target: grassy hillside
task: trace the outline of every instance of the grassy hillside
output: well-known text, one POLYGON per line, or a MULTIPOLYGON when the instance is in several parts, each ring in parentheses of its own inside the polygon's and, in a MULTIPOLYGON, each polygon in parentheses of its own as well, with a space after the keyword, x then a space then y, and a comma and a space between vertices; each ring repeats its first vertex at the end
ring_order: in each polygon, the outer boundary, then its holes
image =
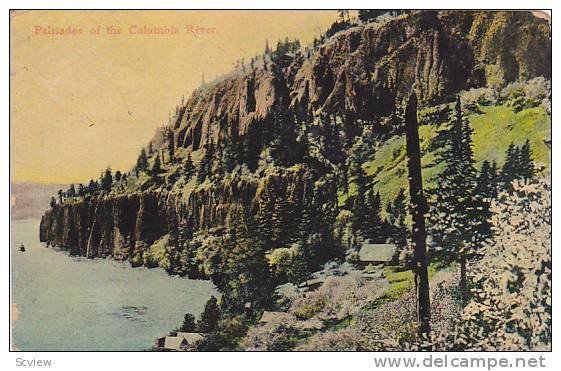
MULTIPOLYGON (((497 161, 500 168, 504 162, 505 153, 510 143, 521 145, 529 138, 535 163, 545 165, 545 175, 549 174, 550 164, 550 150, 543 141, 551 138, 551 116, 541 106, 524 109, 518 112, 506 105, 481 106, 479 114, 471 114, 467 117, 474 131, 473 138, 473 146, 477 168, 484 160, 497 161)), ((373 158, 363 165, 366 172, 369 176, 373 176, 375 191, 379 191, 384 204, 396 197, 400 188, 407 189, 405 146, 405 139, 404 135, 392 137, 377 150, 373 158)), ((431 187, 435 185, 432 179, 443 169, 443 164, 432 165, 435 159, 435 154, 427 150, 430 143, 434 138, 437 132, 436 125, 428 125, 420 126, 421 149, 423 153, 422 164, 425 187, 431 187)))

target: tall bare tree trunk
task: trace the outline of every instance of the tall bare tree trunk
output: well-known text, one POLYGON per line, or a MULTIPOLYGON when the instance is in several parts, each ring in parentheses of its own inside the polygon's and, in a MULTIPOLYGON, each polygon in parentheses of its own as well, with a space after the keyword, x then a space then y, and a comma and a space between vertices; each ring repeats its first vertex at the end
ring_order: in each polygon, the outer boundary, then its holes
POLYGON ((468 301, 467 278, 466 257, 465 252, 460 252, 460 282, 459 282, 461 297, 461 302, 462 308, 466 306, 468 301))
POLYGON ((415 282, 417 293, 417 306, 418 312, 419 334, 423 339, 428 339, 430 332, 430 305, 428 271, 427 267, 428 261, 426 250, 426 237, 425 214, 427 211, 427 203, 423 193, 421 166, 421 156, 418 130, 417 109, 417 98, 414 91, 410 96, 407 105, 405 116, 408 168, 408 172, 409 190, 411 202, 412 223, 412 236, 414 251, 414 264, 415 282))

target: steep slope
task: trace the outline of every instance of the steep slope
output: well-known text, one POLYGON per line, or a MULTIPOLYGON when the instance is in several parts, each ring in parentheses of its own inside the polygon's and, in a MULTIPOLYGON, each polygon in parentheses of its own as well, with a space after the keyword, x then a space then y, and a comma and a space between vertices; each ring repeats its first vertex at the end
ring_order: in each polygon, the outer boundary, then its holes
POLYGON ((238 70, 219 81, 197 89, 186 103, 178 107, 169 125, 174 140, 153 140, 149 162, 152 166, 157 155, 163 158, 163 172, 160 183, 151 182, 146 174, 130 175, 127 181, 109 192, 101 192, 89 197, 70 199, 46 212, 41 221, 41 240, 68 249, 71 254, 129 259, 134 265, 143 264, 142 256, 152 243, 179 226, 188 226, 191 233, 235 222, 238 209, 245 207, 255 214, 264 196, 273 191, 285 195, 289 206, 299 210, 309 195, 322 195, 328 204, 337 198, 333 168, 344 163, 345 157, 322 155, 326 133, 326 120, 335 123, 335 131, 341 134, 342 154, 367 125, 379 131, 381 141, 398 128, 401 103, 415 85, 422 105, 429 106, 449 101, 461 90, 486 86, 502 86, 512 81, 540 76, 550 77, 550 31, 547 22, 526 12, 436 12, 428 11, 397 17, 382 24, 368 24, 340 32, 316 47, 275 57, 263 56, 264 63, 246 71, 238 70), (213 158, 218 165, 205 180, 186 179, 181 170, 189 153, 197 164, 213 148, 213 158), (236 155, 233 169, 223 169, 223 159, 229 151, 236 155), (313 160, 302 166, 299 147, 307 147, 313 160), (285 159, 266 160, 279 145, 285 159), (175 160, 164 159, 171 143, 175 150, 175 160), (314 141, 308 145, 306 141, 308 137, 314 141), (306 127, 302 136, 301 125, 306 127))

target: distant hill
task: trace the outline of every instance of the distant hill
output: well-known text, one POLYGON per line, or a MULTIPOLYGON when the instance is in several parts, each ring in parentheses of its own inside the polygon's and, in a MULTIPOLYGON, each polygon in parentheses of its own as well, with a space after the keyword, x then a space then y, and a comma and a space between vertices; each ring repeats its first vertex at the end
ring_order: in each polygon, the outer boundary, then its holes
POLYGON ((45 209, 49 206, 50 198, 57 193, 58 189, 65 188, 65 186, 58 184, 16 183, 12 183, 10 196, 11 216, 13 220, 22 219, 30 219, 35 218, 39 220, 45 209))

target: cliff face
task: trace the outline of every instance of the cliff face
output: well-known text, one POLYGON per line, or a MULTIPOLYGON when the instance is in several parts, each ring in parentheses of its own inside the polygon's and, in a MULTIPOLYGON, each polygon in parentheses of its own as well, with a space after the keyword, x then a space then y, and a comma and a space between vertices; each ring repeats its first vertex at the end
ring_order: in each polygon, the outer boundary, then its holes
MULTIPOLYGON (((528 12, 451 12, 419 12, 395 18, 384 24, 360 26, 338 33, 321 45, 303 54, 287 55, 274 64, 270 62, 243 72, 239 71, 210 86, 201 87, 179 108, 171 124, 175 146, 184 149, 181 153, 201 151, 208 145, 224 146, 228 142, 246 142, 256 146, 261 145, 264 130, 269 125, 281 125, 274 112, 290 112, 306 121, 322 112, 348 116, 367 122, 372 122, 393 113, 415 84, 421 104, 433 104, 451 100, 458 91, 474 87, 500 85, 519 79, 527 79, 539 76, 550 77, 551 48, 549 27, 545 20, 536 18, 528 12)), ((172 227, 189 224, 195 230, 224 225, 233 217, 240 204, 254 210, 268 187, 275 187, 295 202, 303 195, 305 180, 314 171, 300 170, 279 174, 260 175, 254 178, 235 177, 197 188, 186 194, 157 190, 110 197, 101 197, 58 205, 45 213, 41 220, 40 239, 68 250, 71 254, 92 257, 111 257, 122 260, 131 259, 144 251, 172 227)), ((164 146, 161 141, 153 143, 156 148, 164 146)))
POLYGON ((545 20, 536 18, 529 12, 451 12, 420 12, 394 19, 381 26, 371 25, 356 27, 339 33, 313 51, 309 58, 287 58, 278 70, 260 67, 248 73, 225 79, 208 89, 197 90, 175 118, 174 127, 177 146, 197 150, 210 142, 218 143, 225 138, 240 137, 249 131, 252 125, 258 125, 268 118, 273 107, 291 108, 298 112, 314 112, 318 110, 350 114, 367 121, 390 114, 415 84, 418 88, 420 103, 448 101, 459 90, 490 85, 502 85, 518 79, 528 79, 538 76, 551 77, 550 64, 551 54, 549 26, 545 20))
POLYGON ((179 194, 147 192, 124 196, 91 199, 87 201, 68 203, 56 206, 45 212, 40 222, 40 240, 68 251, 72 255, 91 257, 109 257, 119 260, 137 261, 153 242, 169 232, 169 228, 183 228, 188 224, 193 231, 226 225, 234 221, 241 204, 254 210, 260 199, 273 189, 286 195, 294 205, 299 203, 304 194, 305 179, 309 176, 309 168, 298 167, 291 171, 270 174, 261 181, 249 181, 237 179, 190 193, 187 200, 179 194))

